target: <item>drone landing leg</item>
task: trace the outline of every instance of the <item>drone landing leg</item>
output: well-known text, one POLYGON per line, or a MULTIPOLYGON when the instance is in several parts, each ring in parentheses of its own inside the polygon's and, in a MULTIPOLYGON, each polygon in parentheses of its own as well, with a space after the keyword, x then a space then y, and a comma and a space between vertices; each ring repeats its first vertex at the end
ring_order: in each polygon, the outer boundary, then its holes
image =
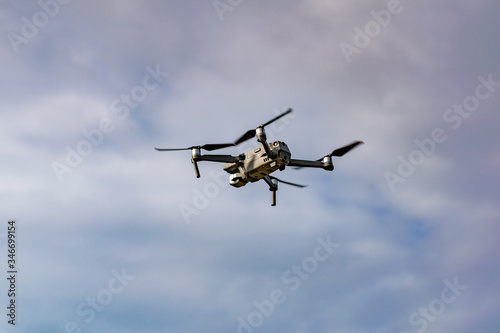
POLYGON ((194 166, 195 173, 197 178, 200 178, 200 175, 199 168, 198 168, 196 160, 192 159, 192 162, 194 166))
POLYGON ((267 176, 266 175, 263 179, 269 186, 269 190, 270 190, 272 195, 271 198, 271 206, 276 206, 276 192, 278 189, 278 184, 276 179, 271 179, 271 177, 267 176))

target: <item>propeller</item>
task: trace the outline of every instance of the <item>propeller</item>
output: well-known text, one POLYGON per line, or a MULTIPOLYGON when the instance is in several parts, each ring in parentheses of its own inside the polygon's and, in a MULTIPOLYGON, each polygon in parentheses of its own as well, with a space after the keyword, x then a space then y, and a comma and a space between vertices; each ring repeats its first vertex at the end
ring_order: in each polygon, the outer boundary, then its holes
POLYGON ((271 176, 268 177, 271 179, 273 179, 279 182, 290 185, 302 188, 309 186, 307 185, 303 185, 289 182, 281 180, 275 177, 271 176))
POLYGON ((237 145, 254 137, 255 137, 256 133, 257 133, 257 129, 262 129, 266 126, 267 126, 286 115, 292 112, 291 108, 288 109, 288 110, 279 115, 267 122, 261 125, 254 129, 249 130, 237 140, 233 145, 237 145))
MULTIPOLYGON (((330 154, 326 155, 321 158, 316 160, 317 162, 322 161, 326 165, 332 165, 332 159, 331 159, 333 156, 338 157, 340 157, 344 155, 357 146, 364 143, 363 141, 355 141, 343 147, 333 150, 330 154)), ((297 170, 303 168, 303 166, 292 167, 297 170)))
MULTIPOLYGON (((345 154, 360 144, 361 144, 365 143, 361 141, 355 141, 350 144, 340 148, 336 149, 329 154, 324 156, 326 157, 330 157, 334 156, 339 157, 343 156, 345 154)), ((322 158, 318 160, 318 161, 322 160, 322 158)))
POLYGON ((158 151, 179 151, 184 150, 203 149, 209 151, 220 149, 228 147, 235 146, 254 137, 259 129, 259 131, 264 131, 262 130, 265 126, 269 125, 277 120, 293 111, 290 107, 288 110, 277 116, 266 123, 262 124, 255 129, 252 129, 246 132, 246 133, 233 143, 211 144, 206 144, 198 146, 194 146, 183 148, 154 148, 158 151))
POLYGON ((158 151, 177 151, 186 150, 199 149, 203 149, 209 151, 220 149, 236 145, 232 143, 225 143, 223 144, 207 144, 199 146, 195 146, 184 148, 154 148, 158 151))
POLYGON ((264 179, 269 186, 269 190, 270 190, 272 195, 271 198, 271 206, 276 206, 276 193, 278 189, 278 182, 284 183, 285 184, 302 188, 307 187, 307 185, 303 185, 289 182, 281 180, 275 177, 268 175, 264 177, 264 179))

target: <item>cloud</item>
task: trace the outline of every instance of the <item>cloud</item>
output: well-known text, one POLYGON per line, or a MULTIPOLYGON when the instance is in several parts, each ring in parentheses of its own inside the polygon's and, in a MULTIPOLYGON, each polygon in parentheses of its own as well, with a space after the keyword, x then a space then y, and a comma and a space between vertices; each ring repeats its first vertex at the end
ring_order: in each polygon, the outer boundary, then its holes
MULTIPOLYGON (((279 1, 264 5, 245 1, 226 13, 222 22, 210 1, 175 4, 131 1, 68 3, 16 55, 6 37, 0 44, 4 56, 1 98, 4 111, 0 131, 2 221, 15 217, 19 226, 19 330, 61 331, 72 321, 83 331, 237 331, 240 317, 246 320, 275 289, 283 290, 286 300, 254 330, 340 332, 413 331, 409 316, 440 296, 444 280, 457 278, 469 288, 428 327, 427 331, 470 331, 472 327, 490 331, 497 329, 496 267, 497 175, 495 92, 454 131, 443 118, 444 112, 475 92, 479 76, 498 78, 494 38, 496 27, 494 3, 484 0, 473 6, 465 2, 434 4, 402 1, 403 10, 348 63, 339 45, 353 40, 356 26, 362 29, 373 17, 371 11, 387 9, 388 1, 355 4, 345 1, 279 1), (335 171, 286 169, 278 178, 311 185, 304 189, 279 186, 277 207, 270 207, 268 185, 259 182, 237 189, 227 185, 227 175, 218 163, 200 162, 201 179, 195 179, 189 151, 160 153, 152 147, 177 147, 231 141, 288 107, 294 108, 293 116, 269 131, 271 137, 287 142, 295 158, 316 159, 356 139, 366 143, 335 162, 335 171), (439 127, 449 136, 392 191, 383 173, 388 171, 398 174, 399 156, 406 159, 439 127), (294 265, 301 265, 313 255, 318 237, 329 237, 341 247, 293 290, 283 277, 294 265), (169 74, 121 119, 112 104, 134 90, 157 64, 169 74), (67 163, 68 148, 83 150, 83 141, 90 142, 91 151, 59 182, 51 163, 67 163), (123 269, 134 278, 120 293, 107 293, 115 272, 123 269), (95 145, 86 133, 98 128, 105 118, 115 126, 95 145), (192 203, 202 194, 205 204, 187 222, 179 207, 192 203), (103 307, 91 321, 77 309, 90 298, 103 307)), ((4 31, 21 32, 24 16, 31 18, 40 5, 14 5, 2 10, 4 31)), ((258 144, 253 141, 221 152, 235 155, 258 144)))

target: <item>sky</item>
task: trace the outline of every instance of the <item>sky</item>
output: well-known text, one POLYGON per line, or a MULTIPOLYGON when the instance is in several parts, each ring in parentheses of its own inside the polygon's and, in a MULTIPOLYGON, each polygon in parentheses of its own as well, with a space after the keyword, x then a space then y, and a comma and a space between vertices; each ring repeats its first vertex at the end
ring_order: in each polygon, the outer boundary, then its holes
MULTIPOLYGON (((499 4, 493 0, 398 1, 296 0, 259 1, 229 0, 147 1, 42 0, 21 2, 4 0, 0 5, 1 28, 0 217, 0 265, 4 278, 0 284, 1 332, 71 332, 336 332, 340 333, 427 332, 499 332, 500 268, 498 260, 500 228, 499 124, 500 82, 499 4), (358 139, 366 143, 334 161, 335 171, 289 168, 272 174, 283 180, 310 185, 303 189, 280 184, 275 207, 271 207, 269 187, 262 181, 234 189, 220 163, 199 162, 201 178, 196 179, 189 151, 157 152, 154 147, 171 148, 234 141, 247 131, 269 120, 290 107, 294 111, 266 128, 269 140, 285 141, 294 158, 314 160, 358 139), (15 250, 14 259, 8 257, 9 246, 15 250)), ((260 145, 253 140, 214 153, 237 155, 260 145)))

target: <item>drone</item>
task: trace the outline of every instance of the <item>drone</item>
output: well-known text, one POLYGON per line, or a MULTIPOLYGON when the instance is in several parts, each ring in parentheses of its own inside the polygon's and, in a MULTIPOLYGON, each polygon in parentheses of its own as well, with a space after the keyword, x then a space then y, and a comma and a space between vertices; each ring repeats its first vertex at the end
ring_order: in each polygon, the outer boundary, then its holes
POLYGON ((192 154, 191 161, 194 166, 196 177, 200 179, 200 174, 197 162, 206 161, 225 163, 222 169, 229 173, 229 184, 237 188, 263 179, 267 183, 272 194, 271 199, 271 206, 276 206, 276 192, 278 189, 278 182, 302 188, 307 186, 284 181, 270 175, 277 170, 283 171, 286 167, 305 168, 321 168, 330 172, 335 168, 332 162, 332 157, 340 157, 364 142, 360 141, 355 141, 343 147, 335 149, 330 153, 317 160, 308 160, 292 159, 290 150, 284 142, 280 141, 267 142, 265 127, 292 112, 291 107, 289 109, 267 122, 254 129, 249 130, 233 143, 211 144, 207 144, 182 148, 154 148, 158 151, 172 151, 191 150, 192 154), (261 145, 237 156, 225 155, 201 154, 201 150, 211 151, 236 146, 254 137, 261 145))

